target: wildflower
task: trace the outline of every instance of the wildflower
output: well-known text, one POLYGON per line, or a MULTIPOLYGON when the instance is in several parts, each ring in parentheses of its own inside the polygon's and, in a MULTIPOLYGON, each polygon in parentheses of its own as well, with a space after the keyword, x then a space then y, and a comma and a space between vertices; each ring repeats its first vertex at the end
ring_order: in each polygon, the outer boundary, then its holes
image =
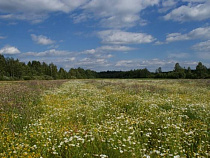
POLYGON ((53 154, 55 155, 59 154, 55 151, 53 151, 53 154))
POLYGON ((25 156, 29 153, 26 152, 24 152, 23 155, 25 156))
POLYGON ((99 156, 102 158, 107 158, 109 156, 102 154, 99 156))

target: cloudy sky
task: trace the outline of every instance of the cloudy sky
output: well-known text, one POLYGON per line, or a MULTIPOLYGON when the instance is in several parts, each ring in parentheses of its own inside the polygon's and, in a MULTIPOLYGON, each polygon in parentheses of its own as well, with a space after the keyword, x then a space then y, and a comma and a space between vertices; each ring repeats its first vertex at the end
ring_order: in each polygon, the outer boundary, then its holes
POLYGON ((7 57, 17 58, 21 61, 26 62, 34 60, 44 61, 48 63, 52 62, 58 66, 67 69, 81 67, 85 69, 90 69, 98 71, 109 70, 126 70, 144 68, 148 68, 151 72, 160 67, 165 71, 172 70, 176 62, 179 62, 181 66, 194 68, 200 60, 206 67, 210 67, 210 0, 0 0, 0 53, 7 57))

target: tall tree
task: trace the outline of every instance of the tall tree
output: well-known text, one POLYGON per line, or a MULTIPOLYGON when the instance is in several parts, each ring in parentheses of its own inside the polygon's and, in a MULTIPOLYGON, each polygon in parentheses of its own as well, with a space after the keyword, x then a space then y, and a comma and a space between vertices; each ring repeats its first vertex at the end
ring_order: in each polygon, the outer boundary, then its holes
POLYGON ((49 66, 50 70, 50 74, 52 75, 49 75, 55 79, 57 79, 57 74, 58 76, 57 72, 58 74, 57 66, 52 63, 50 63, 49 66))
POLYGON ((171 74, 173 78, 178 78, 176 79, 181 78, 185 78, 186 76, 184 68, 183 68, 178 64, 180 63, 176 63, 174 67, 174 72, 171 74))
POLYGON ((156 68, 156 73, 162 73, 162 68, 160 66, 157 70, 156 68))
POLYGON ((6 61, 3 55, 0 54, 0 79, 3 78, 4 74, 5 76, 6 66, 6 61))
POLYGON ((67 79, 68 77, 66 76, 68 76, 66 71, 61 67, 58 72, 59 78, 60 79, 67 79))
POLYGON ((202 64, 202 61, 201 63, 200 61, 196 67, 196 73, 198 78, 205 78, 207 75, 207 67, 202 64))

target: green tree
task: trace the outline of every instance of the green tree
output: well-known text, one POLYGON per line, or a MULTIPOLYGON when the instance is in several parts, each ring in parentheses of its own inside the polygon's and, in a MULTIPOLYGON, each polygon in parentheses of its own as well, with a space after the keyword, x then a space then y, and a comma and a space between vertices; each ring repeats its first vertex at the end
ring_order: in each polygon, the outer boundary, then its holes
POLYGON ((32 68, 36 73, 36 75, 40 76, 44 74, 42 74, 42 70, 41 63, 38 61, 32 61, 31 68, 32 66, 32 68))
POLYGON ((186 78, 190 78, 188 79, 194 78, 193 74, 190 67, 188 67, 188 69, 186 71, 186 78))
POLYGON ((186 77, 185 70, 185 69, 180 66, 179 63, 176 63, 174 67, 174 71, 169 75, 173 78, 177 78, 177 79, 181 78, 185 78, 186 77))
POLYGON ((58 72, 59 78, 60 79, 67 79, 68 77, 68 75, 66 71, 61 67, 58 72))
POLYGON ((156 73, 162 73, 162 68, 160 66, 157 70, 156 68, 156 73))
POLYGON ((201 63, 200 61, 196 67, 196 73, 198 78, 205 78, 207 75, 207 67, 202 64, 202 61, 201 63))
POLYGON ((0 54, 0 79, 3 79, 3 75, 4 76, 6 72, 5 73, 6 69, 5 71, 6 67, 6 61, 3 55, 0 54))
POLYGON ((49 64, 50 72, 50 76, 54 78, 52 79, 57 79, 58 73, 57 66, 52 63, 49 64))
POLYGON ((42 71, 44 75, 51 76, 51 71, 50 67, 47 63, 43 62, 42 65, 42 71))

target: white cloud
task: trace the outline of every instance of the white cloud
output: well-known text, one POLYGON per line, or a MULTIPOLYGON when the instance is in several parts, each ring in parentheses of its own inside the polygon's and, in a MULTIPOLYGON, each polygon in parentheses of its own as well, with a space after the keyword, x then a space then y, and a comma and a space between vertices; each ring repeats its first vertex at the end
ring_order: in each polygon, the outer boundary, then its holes
POLYGON ((184 59, 189 57, 190 55, 187 53, 172 53, 168 55, 168 58, 175 59, 184 59))
POLYGON ((90 50, 86 50, 82 52, 80 53, 82 54, 95 54, 96 53, 96 49, 88 49, 90 50))
POLYGON ((112 28, 118 28, 131 27, 141 22, 140 14, 142 10, 150 6, 158 5, 159 1, 159 0, 109 0, 92 0, 87 3, 87 4, 83 6, 84 12, 87 14, 93 14, 96 19, 100 19, 100 22, 102 26, 112 28))
POLYGON ((181 0, 184 2, 199 2, 200 3, 208 1, 206 0, 181 0))
POLYGON ((171 11, 171 12, 164 16, 164 19, 167 20, 171 20, 183 22, 188 21, 200 21, 205 20, 210 18, 210 2, 208 1, 203 1, 191 0, 187 0, 187 2, 191 2, 187 4, 189 5, 183 5, 178 8, 175 9, 171 11), (194 2, 200 2, 198 3, 192 3, 194 2), (206 3, 203 3, 204 2, 206 3))
POLYGON ((90 55, 95 56, 100 56, 111 52, 125 52, 135 50, 135 48, 126 46, 116 45, 106 45, 93 49, 86 50, 79 53, 80 54, 90 55))
MULTIPOLYGON (((146 60, 138 59, 132 59, 130 60, 121 60, 116 62, 114 66, 114 70, 124 70, 137 69, 141 69, 146 68, 150 71, 154 71, 153 72, 159 67, 161 67, 163 71, 170 71, 174 69, 175 63, 179 62, 181 66, 184 67, 192 67, 190 68, 195 69, 196 65, 197 65, 198 61, 182 61, 169 59, 165 60, 157 59, 146 60)), ((205 63, 204 65, 210 65, 205 63)))
POLYGON ((32 40, 38 44, 45 45, 49 45, 54 43, 56 42, 50 39, 45 36, 41 35, 37 36, 38 35, 31 34, 31 36, 32 40))
POLYGON ((93 17, 92 16, 88 14, 82 13, 80 14, 73 14, 69 17, 73 19, 74 23, 79 23, 84 22, 89 19, 93 17))
POLYGON ((122 52, 126 51, 130 51, 136 49, 134 48, 125 46, 115 45, 107 45, 99 47, 100 50, 107 51, 122 51, 122 52))
POLYGON ((188 35, 190 38, 195 39, 199 38, 202 39, 210 39, 210 26, 208 27, 202 27, 192 30, 188 35))
POLYGON ((87 0, 48 0, 23 0, 19 1, 15 0, 1 0, 0 3, 0 10, 6 12, 33 12, 37 13, 44 12, 52 12, 56 11, 69 12, 75 9, 85 3, 87 0))
POLYGON ((118 61, 115 66, 122 67, 128 67, 133 66, 132 63, 133 65, 133 61, 131 60, 120 60, 122 61, 118 61))
POLYGON ((154 41, 156 39, 150 35, 143 33, 126 32, 118 30, 104 30, 106 31, 102 31, 98 32, 98 36, 102 39, 102 43, 111 44, 135 44, 150 43, 154 41))
POLYGON ((196 54, 198 58, 206 60, 210 60, 210 40, 206 40, 208 41, 201 42, 196 44, 192 46, 192 50, 193 49, 198 52, 196 54))
POLYGON ((102 58, 94 58, 96 59, 92 58, 86 57, 84 58, 83 58, 77 61, 74 65, 76 67, 82 67, 86 69, 92 69, 97 71, 97 70, 101 71, 100 70, 105 68, 106 70, 106 67, 110 66, 110 63, 106 60, 108 59, 102 58))
POLYGON ((8 46, 4 46, 1 50, 0 48, 0 54, 9 54, 10 55, 14 54, 18 54, 21 52, 15 47, 11 46, 7 45, 8 46))
POLYGON ((157 42, 156 40, 155 45, 161 45, 166 44, 166 42, 158 41, 157 42))
POLYGON ((32 21, 30 22, 34 24, 42 22, 43 21, 48 18, 48 15, 45 13, 36 13, 38 14, 30 13, 25 14, 19 13, 14 13, 16 14, 11 13, 10 14, 0 15, 0 19, 4 19, 11 20, 9 19, 19 20, 23 20, 32 21))
POLYGON ((1 16, 0 17, 0 18, 9 19, 24 20, 28 20, 34 22, 32 23, 37 23, 42 21, 47 18, 48 13, 52 12, 56 12, 58 11, 68 13, 74 10, 87 2, 87 0, 1 0, 0 3, 0 11, 8 14, 1 16))
POLYGON ((72 57, 65 60, 66 61, 72 61, 70 62, 75 61, 76 58, 74 57, 72 57))
POLYGON ((165 60, 156 59, 146 60, 137 59, 134 59, 130 60, 123 60, 117 61, 115 65, 119 70, 120 67, 120 70, 124 70, 137 69, 141 69, 146 68, 151 71, 156 71, 154 70, 158 68, 159 67, 167 67, 167 69, 173 68, 173 67, 175 63, 174 61, 170 60, 165 61, 165 60))
POLYGON ((77 23, 85 21, 90 18, 99 19, 101 25, 105 27, 118 28, 131 27, 136 25, 140 23, 141 24, 145 25, 145 21, 140 17, 141 11, 150 6, 158 5, 160 0, 101 0, 0 0, 0 12, 5 13, 5 14, 0 16, 0 18, 7 19, 25 20, 30 21, 33 23, 38 23, 43 21, 48 17, 49 13, 56 12, 61 12, 68 13, 72 12, 77 9, 81 9, 82 10, 81 14, 73 14, 72 18, 76 24, 77 23))
MULTIPOLYGON (((194 50, 201 51, 209 51, 210 52, 210 40, 202 42, 201 42, 197 44, 196 44, 192 47, 194 50)), ((209 53, 209 54, 210 54, 210 53, 209 53)))
POLYGON ((171 9, 175 7, 177 5, 178 1, 174 0, 162 0, 162 4, 158 10, 161 14, 162 13, 166 12, 171 9))
POLYGON ((173 0, 166 0, 162 1, 162 6, 165 7, 171 7, 177 4, 177 1, 173 0))
POLYGON ((166 42, 182 41, 185 40, 200 39, 210 39, 210 27, 199 27, 201 28, 197 28, 193 30, 188 33, 184 34, 178 33, 174 33, 168 34, 166 38, 166 42))
POLYGON ((23 56, 27 56, 42 57, 51 57, 54 56, 52 57, 59 56, 65 56, 70 55, 73 53, 71 52, 61 50, 51 49, 52 50, 48 50, 41 52, 28 52, 23 54, 23 56))
POLYGON ((168 34, 166 38, 167 43, 168 42, 171 42, 185 40, 189 40, 189 38, 185 33, 184 35, 180 33, 170 33, 172 34, 168 34))

